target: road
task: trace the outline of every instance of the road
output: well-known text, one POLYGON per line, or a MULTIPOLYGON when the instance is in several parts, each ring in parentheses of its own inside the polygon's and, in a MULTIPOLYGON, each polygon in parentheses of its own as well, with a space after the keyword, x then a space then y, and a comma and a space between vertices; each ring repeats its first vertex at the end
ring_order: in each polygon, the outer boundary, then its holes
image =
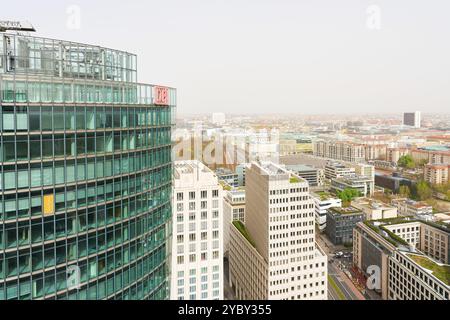
POLYGON ((345 250, 344 248, 335 246, 327 240, 325 235, 319 234, 317 238, 318 243, 327 255, 329 259, 328 268, 329 281, 328 282, 328 296, 330 300, 365 300, 364 296, 360 292, 344 272, 338 267, 339 263, 344 268, 351 265, 351 261, 342 258, 341 260, 332 258, 337 250, 345 250))
POLYGON ((347 277, 332 263, 328 263, 328 272, 329 276, 337 286, 338 290, 335 289, 332 283, 328 283, 329 297, 333 300, 342 300, 342 293, 346 301, 347 300, 360 300, 354 291, 345 280, 344 277, 347 277))

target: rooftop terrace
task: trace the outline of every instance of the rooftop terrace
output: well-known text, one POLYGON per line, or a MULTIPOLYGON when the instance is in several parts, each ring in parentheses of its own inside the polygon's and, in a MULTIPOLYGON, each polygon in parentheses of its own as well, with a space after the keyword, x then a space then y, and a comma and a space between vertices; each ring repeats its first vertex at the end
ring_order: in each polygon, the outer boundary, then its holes
POLYGON ((250 244, 255 248, 256 248, 256 244, 255 243, 245 226, 241 221, 234 221, 233 224, 239 231, 250 244))
POLYGON ((407 254, 408 258, 409 257, 420 266, 425 269, 431 271, 434 276, 443 282, 448 286, 450 285, 450 265, 439 264, 427 257, 422 255, 412 254, 407 254))

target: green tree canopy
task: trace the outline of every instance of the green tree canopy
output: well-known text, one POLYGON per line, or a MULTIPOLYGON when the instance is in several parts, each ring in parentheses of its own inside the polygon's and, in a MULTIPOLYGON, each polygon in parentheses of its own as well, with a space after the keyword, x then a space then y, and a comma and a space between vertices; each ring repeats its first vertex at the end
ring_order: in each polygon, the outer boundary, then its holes
POLYGON ((415 164, 414 160, 411 155, 405 155, 401 157, 400 157, 397 164, 399 165, 397 166, 404 168, 411 169, 415 168, 416 164, 415 164))
POLYGON ((411 193, 410 189, 407 185, 404 185, 400 186, 399 190, 399 194, 404 197, 410 198, 411 197, 411 193))
POLYGON ((345 203, 349 203, 350 202, 355 198, 360 196, 360 192, 358 190, 350 188, 347 188, 337 193, 338 197, 345 203))
POLYGON ((425 200, 430 199, 432 196, 432 190, 428 183, 425 181, 422 180, 418 182, 416 186, 416 190, 418 199, 422 201, 425 200))

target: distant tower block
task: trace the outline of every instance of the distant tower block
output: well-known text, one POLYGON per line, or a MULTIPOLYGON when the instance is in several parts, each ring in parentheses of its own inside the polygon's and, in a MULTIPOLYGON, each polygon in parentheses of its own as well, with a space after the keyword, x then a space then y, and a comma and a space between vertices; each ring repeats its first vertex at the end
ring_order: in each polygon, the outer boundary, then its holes
POLYGON ((419 111, 415 111, 417 112, 405 113, 404 114, 404 119, 403 124, 406 126, 410 126, 416 128, 421 128, 421 112, 419 111))

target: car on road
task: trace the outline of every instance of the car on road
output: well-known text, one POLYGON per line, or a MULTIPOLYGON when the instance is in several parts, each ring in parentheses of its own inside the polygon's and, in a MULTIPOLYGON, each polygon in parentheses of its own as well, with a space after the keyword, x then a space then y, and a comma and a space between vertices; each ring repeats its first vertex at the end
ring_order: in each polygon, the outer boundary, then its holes
POLYGON ((336 258, 340 258, 344 256, 344 253, 342 252, 336 252, 335 255, 336 258))

